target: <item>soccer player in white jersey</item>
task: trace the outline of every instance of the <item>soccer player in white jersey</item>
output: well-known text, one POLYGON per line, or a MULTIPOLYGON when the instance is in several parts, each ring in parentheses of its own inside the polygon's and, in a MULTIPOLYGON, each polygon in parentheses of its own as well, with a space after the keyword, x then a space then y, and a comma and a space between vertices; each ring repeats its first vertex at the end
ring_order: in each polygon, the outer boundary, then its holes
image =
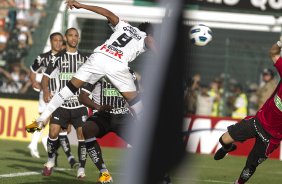
POLYGON ((93 54, 88 59, 79 69, 77 72, 63 89, 53 97, 44 111, 36 121, 29 125, 29 128, 37 129, 41 129, 44 123, 51 113, 59 107, 64 101, 77 92, 80 87, 86 82, 93 84, 103 77, 107 77, 123 96, 130 106, 130 108, 137 117, 142 112, 142 103, 138 94, 131 75, 128 69, 128 63, 134 60, 139 55, 149 49, 156 51, 156 49, 152 35, 152 26, 148 23, 141 23, 138 28, 132 26, 128 23, 122 20, 116 15, 110 11, 102 7, 85 5, 73 0, 66 1, 69 8, 81 8, 92 11, 106 17, 113 26, 114 32, 108 40, 103 44, 95 49, 93 54))

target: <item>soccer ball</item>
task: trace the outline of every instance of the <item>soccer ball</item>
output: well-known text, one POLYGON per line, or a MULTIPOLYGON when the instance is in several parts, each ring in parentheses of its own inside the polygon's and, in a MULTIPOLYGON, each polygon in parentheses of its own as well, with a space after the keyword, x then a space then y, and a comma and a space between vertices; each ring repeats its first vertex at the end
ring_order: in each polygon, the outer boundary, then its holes
POLYGON ((211 40, 212 42, 212 33, 211 29, 208 26, 201 24, 193 26, 190 30, 190 32, 189 34, 191 42, 195 45, 199 46, 203 46, 207 45, 211 40))

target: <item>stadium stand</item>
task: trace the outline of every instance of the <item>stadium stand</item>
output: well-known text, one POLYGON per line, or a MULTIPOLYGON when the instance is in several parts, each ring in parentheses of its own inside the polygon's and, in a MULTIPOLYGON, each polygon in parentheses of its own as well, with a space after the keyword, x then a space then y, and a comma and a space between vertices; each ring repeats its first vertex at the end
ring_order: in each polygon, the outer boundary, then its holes
POLYGON ((8 96, 18 98, 37 98, 37 94, 30 88, 30 83, 28 78, 29 72, 28 67, 33 61, 36 56, 41 53, 45 45, 45 41, 41 40, 47 40, 51 27, 47 22, 53 22, 57 13, 59 5, 62 1, 55 1, 49 4, 47 0, 25 0, 21 1, 11 0, 5 0, 1 2, 0 11, 0 92, 2 97, 8 96))

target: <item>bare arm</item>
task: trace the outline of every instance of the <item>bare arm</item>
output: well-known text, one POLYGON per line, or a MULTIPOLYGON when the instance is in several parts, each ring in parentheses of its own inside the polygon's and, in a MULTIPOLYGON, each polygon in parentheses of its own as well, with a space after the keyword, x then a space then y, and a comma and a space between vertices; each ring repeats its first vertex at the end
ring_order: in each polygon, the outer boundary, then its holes
POLYGON ((278 46, 276 42, 275 44, 273 44, 269 51, 270 58, 271 58, 274 64, 275 64, 278 59, 280 56, 281 47, 278 46))
POLYGON ((95 103, 94 102, 94 101, 89 98, 89 94, 86 92, 82 90, 81 89, 81 93, 79 95, 79 102, 86 106, 87 107, 92 108, 90 109, 95 109, 99 110, 100 107, 101 106, 95 103))
POLYGON ((32 86, 33 89, 36 89, 41 90, 41 86, 36 80, 36 73, 35 73, 31 71, 30 72, 30 76, 29 76, 32 86))
POLYGON ((74 8, 78 9, 81 8, 94 12, 103 16, 107 18, 110 23, 114 26, 118 24, 119 20, 118 16, 117 16, 112 12, 107 9, 98 6, 94 6, 82 4, 74 0, 67 0, 66 3, 70 9, 74 8))
POLYGON ((51 96, 48 86, 49 81, 49 77, 48 77, 44 75, 41 82, 41 86, 43 91, 43 96, 44 100, 46 103, 50 101, 51 96))

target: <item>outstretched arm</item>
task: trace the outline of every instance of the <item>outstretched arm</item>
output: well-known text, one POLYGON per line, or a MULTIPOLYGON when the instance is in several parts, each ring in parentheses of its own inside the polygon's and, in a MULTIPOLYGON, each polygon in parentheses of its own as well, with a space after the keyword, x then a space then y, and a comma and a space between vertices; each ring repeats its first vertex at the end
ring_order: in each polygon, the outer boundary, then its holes
POLYGON ((282 45, 282 37, 280 37, 280 39, 277 43, 273 44, 273 45, 269 51, 269 54, 274 64, 275 64, 278 59, 280 56, 281 49, 282 45))
POLYGON ((103 16, 107 18, 110 23, 114 26, 118 24, 119 20, 118 16, 117 16, 112 12, 104 8, 98 6, 94 6, 82 4, 74 0, 67 0, 66 3, 67 5, 70 9, 75 8, 77 9, 82 8, 87 10, 92 11, 103 16))

